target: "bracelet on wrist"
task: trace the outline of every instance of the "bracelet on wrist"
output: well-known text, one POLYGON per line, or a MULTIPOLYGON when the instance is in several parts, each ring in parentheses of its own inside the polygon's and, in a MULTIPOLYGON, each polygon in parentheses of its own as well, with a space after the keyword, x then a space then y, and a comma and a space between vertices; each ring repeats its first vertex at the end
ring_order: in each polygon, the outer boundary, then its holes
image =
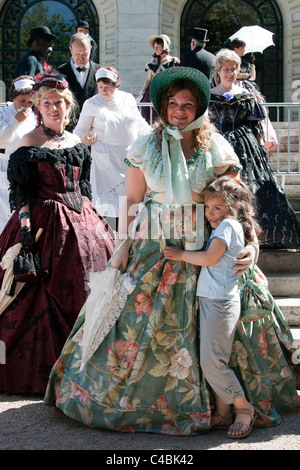
POLYGON ((115 241, 115 249, 117 249, 122 243, 123 245, 124 246, 129 247, 131 242, 131 240, 128 234, 114 231, 115 241))
POLYGON ((259 245, 257 241, 252 241, 247 244, 253 246, 253 247, 255 251, 255 256, 254 263, 257 263, 259 256, 259 245))
POLYGON ((26 226, 21 227, 21 233, 25 233, 30 231, 31 229, 31 227, 29 226, 24 225, 26 226))
POLYGON ((22 218, 26 218, 31 219, 31 215, 30 212, 23 211, 25 212, 20 212, 18 216, 18 219, 20 223, 21 221, 22 218))

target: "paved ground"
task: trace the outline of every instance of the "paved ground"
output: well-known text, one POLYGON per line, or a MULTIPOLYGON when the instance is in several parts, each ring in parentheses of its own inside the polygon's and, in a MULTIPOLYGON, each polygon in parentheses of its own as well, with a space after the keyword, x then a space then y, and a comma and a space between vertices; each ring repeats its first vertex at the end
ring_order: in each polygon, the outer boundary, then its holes
MULTIPOLYGON (((236 441, 228 438, 224 431, 214 430, 200 436, 187 438, 150 434, 130 434, 111 432, 93 429, 69 418, 54 407, 50 407, 43 404, 43 397, 6 395, 0 393, 0 450, 93 450, 110 451, 109 455, 122 455, 122 451, 139 451, 144 455, 148 451, 152 455, 161 451, 174 453, 191 451, 195 453, 201 450, 300 450, 300 408, 282 414, 282 422, 279 426, 260 429, 256 427, 248 438, 236 441)), ((292 329, 295 341, 300 342, 300 329, 292 329)))
POLYGON ((146 450, 152 454, 157 454, 161 451, 170 452, 177 454, 190 451, 194 453, 198 450, 300 450, 300 407, 283 415, 281 424, 275 427, 261 429, 255 428, 248 438, 237 441, 227 438, 224 431, 214 430, 200 436, 183 438, 151 434, 127 434, 91 429, 67 417, 54 407, 50 407, 43 404, 42 397, 22 396, 12 396, 0 394, 0 450, 107 450, 112 455, 121 456, 123 451, 140 451, 144 456, 146 450))

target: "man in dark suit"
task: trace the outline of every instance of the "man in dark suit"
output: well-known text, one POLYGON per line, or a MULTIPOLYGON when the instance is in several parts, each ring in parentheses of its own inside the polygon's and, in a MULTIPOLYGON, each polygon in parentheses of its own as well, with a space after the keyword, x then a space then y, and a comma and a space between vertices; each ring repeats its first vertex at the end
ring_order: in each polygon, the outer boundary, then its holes
POLYGON ((17 70, 17 76, 25 75, 29 75, 33 77, 37 74, 41 73, 40 74, 44 73, 44 69, 47 65, 47 61, 52 51, 53 41, 58 38, 54 35, 53 35, 48 27, 44 26, 37 26, 32 28, 30 32, 30 36, 27 45, 30 46, 30 50, 22 59, 18 65, 17 70))
POLYGON ((190 47, 191 47, 191 51, 185 52, 181 60, 181 66, 190 67, 197 69, 203 73, 209 80, 212 85, 213 81, 213 78, 216 60, 215 55, 205 50, 206 43, 208 42, 207 36, 208 30, 201 28, 194 28, 193 34, 190 47))
POLYGON ((89 31, 89 23, 85 21, 81 20, 80 20, 77 25, 77 32, 80 32, 89 36, 91 43, 92 48, 91 51, 90 59, 91 61, 95 61, 96 59, 97 49, 98 47, 94 39, 90 36, 89 31))
POLYGON ((73 93, 79 105, 79 109, 75 118, 76 123, 85 100, 97 94, 98 90, 96 83, 95 75, 96 71, 100 68, 100 64, 95 63, 90 60, 91 44, 89 36, 82 33, 75 33, 71 38, 69 47, 71 54, 71 59, 66 63, 60 65, 57 69, 66 79, 69 83, 69 87, 73 93))

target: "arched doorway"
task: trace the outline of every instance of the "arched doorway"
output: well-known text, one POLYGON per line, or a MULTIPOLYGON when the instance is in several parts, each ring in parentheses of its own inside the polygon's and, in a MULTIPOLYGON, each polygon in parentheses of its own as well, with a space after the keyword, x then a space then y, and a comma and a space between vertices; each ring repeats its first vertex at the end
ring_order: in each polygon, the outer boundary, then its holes
POLYGON ((48 26, 53 34, 57 36, 49 61, 54 67, 70 59, 69 48, 69 42, 70 36, 76 32, 76 24, 79 19, 83 19, 89 23, 91 37, 98 38, 99 32, 98 14, 91 0, 48 0, 44 1, 30 0, 8 0, 4 5, 0 14, 1 49, 2 63, 2 79, 7 87, 16 76, 17 65, 21 57, 29 50, 26 44, 29 37, 30 29, 35 26, 44 25, 48 26))
POLYGON ((206 47, 210 52, 215 53, 222 48, 225 40, 237 31, 243 26, 252 25, 256 24, 273 32, 273 36, 275 45, 266 49, 263 54, 259 53, 255 54, 256 60, 257 76, 256 80, 262 92, 266 97, 268 102, 281 102, 283 99, 283 23, 281 13, 277 4, 274 0, 266 0, 262 1, 252 0, 213 0, 209 1, 205 0, 188 0, 183 11, 181 19, 181 53, 189 49, 191 36, 194 27, 201 27, 209 30, 209 42, 206 47))

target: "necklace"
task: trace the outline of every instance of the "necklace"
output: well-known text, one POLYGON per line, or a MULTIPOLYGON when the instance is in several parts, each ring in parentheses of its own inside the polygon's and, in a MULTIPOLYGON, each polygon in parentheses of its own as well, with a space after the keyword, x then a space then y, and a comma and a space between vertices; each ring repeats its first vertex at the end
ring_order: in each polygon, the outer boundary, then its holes
POLYGON ((233 92, 232 91, 232 87, 231 89, 227 91, 223 90, 220 84, 219 83, 218 87, 222 94, 227 93, 233 92))
POLYGON ((63 132, 55 131, 47 127, 42 123, 41 123, 43 130, 45 134, 48 138, 57 142, 60 142, 66 139, 66 135, 65 130, 61 131, 63 132))

